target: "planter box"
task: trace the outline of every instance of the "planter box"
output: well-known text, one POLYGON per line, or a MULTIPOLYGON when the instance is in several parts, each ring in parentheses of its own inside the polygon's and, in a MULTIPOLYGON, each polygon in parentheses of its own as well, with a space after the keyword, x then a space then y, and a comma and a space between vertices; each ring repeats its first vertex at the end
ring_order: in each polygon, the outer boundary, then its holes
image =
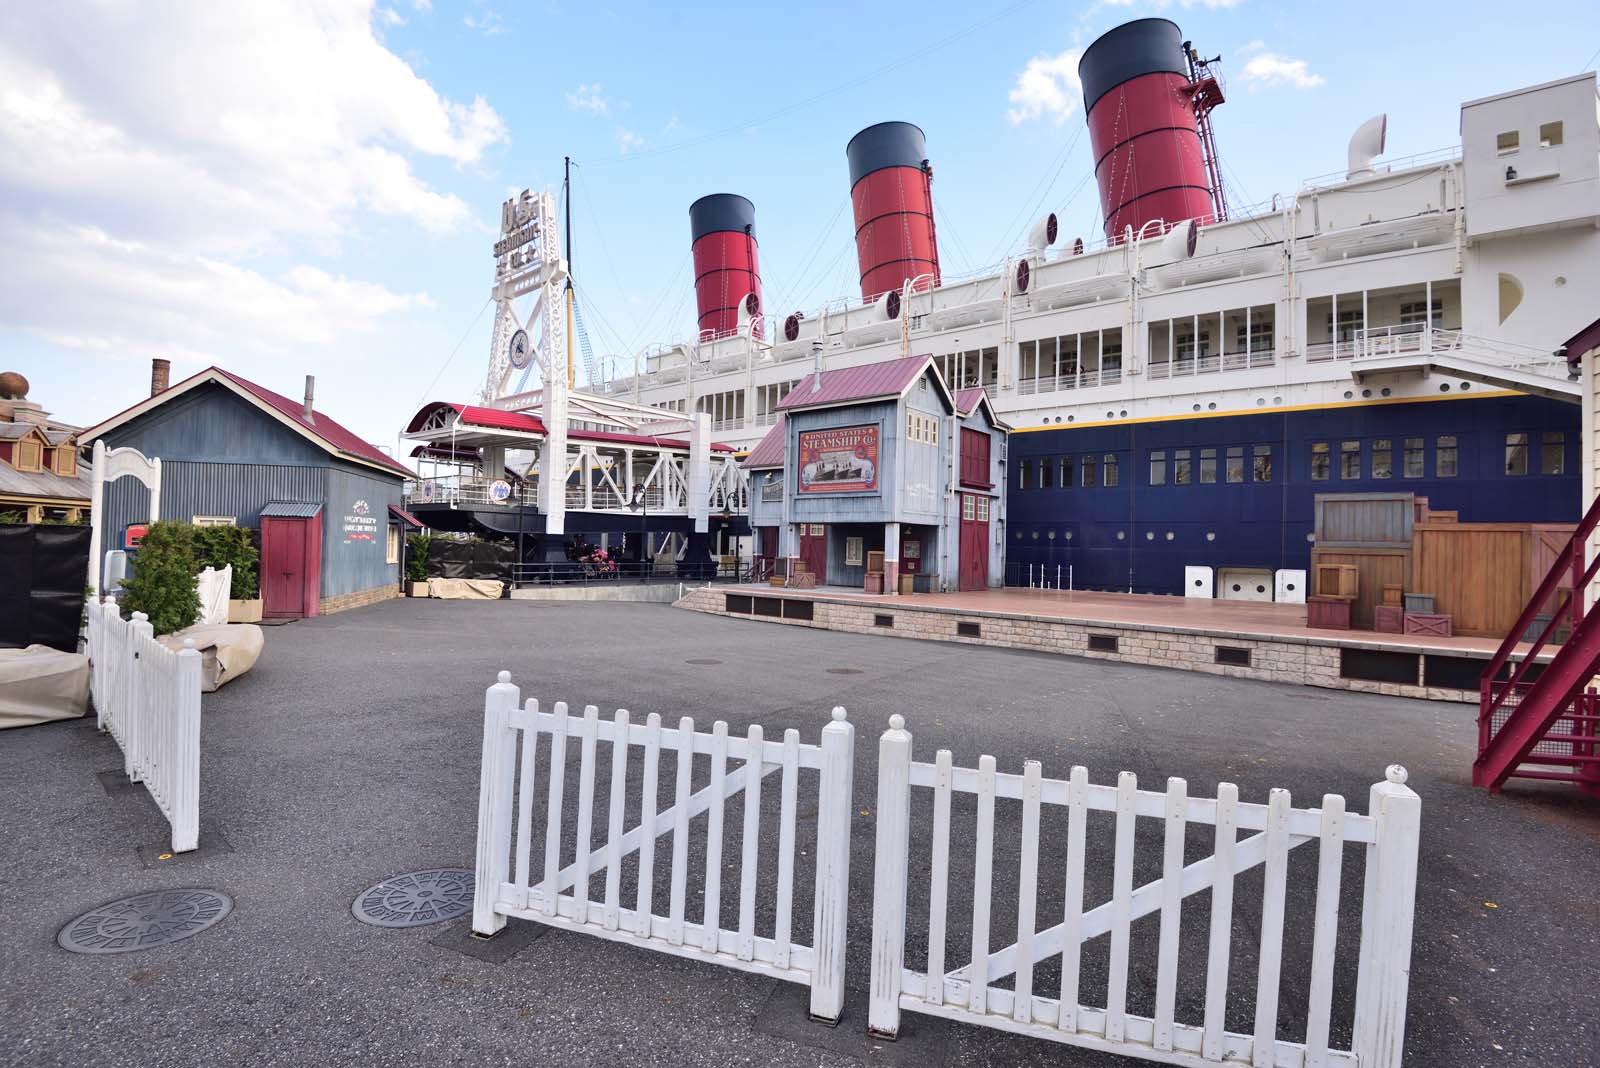
POLYGON ((1374 631, 1388 633, 1404 633, 1404 608, 1398 605, 1383 604, 1374 606, 1374 631))
POLYGON ((1404 617, 1404 634, 1448 637, 1452 635, 1452 616, 1445 615, 1407 612, 1404 617))
POLYGON ((1311 628, 1349 630, 1350 625, 1351 600, 1340 598, 1315 596, 1307 599, 1307 626, 1311 628))
POLYGON ((407 596, 415 598, 419 597, 424 598, 429 597, 429 587, 427 581, 408 581, 405 587, 407 596))
POLYGON ((246 600, 236 600, 230 599, 228 603, 228 623, 258 623, 262 618, 262 602, 260 598, 246 600))

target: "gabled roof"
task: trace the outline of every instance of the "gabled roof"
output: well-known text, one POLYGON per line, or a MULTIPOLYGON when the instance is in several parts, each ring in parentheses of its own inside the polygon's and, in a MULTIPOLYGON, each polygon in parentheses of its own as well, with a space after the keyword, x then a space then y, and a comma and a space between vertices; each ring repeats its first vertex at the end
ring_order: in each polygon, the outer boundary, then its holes
POLYGON ((948 388, 931 357, 924 355, 896 359, 877 363, 822 371, 819 377, 815 372, 802 377, 777 406, 778 410, 795 411, 900 398, 921 375, 931 369, 946 403, 953 409, 955 405, 948 388))
POLYGON ((335 456, 403 478, 414 478, 416 473, 399 463, 322 412, 314 409, 310 420, 305 417, 302 404, 232 373, 213 366, 137 403, 114 416, 82 432, 78 441, 84 445, 186 393, 208 383, 214 383, 232 392, 276 420, 335 456))
POLYGON ((1565 342, 1563 346, 1569 363, 1576 363, 1588 352, 1600 346, 1600 319, 1597 319, 1565 342))
MULTIPOLYGON (((542 419, 529 413, 508 411, 501 409, 439 401, 431 402, 418 411, 407 426, 406 434, 418 433, 427 421, 441 409, 454 410, 462 424, 480 428, 543 435, 547 432, 542 419)), ((665 447, 688 450, 690 443, 684 438, 588 430, 569 430, 569 440, 665 447)), ((711 452, 730 453, 736 451, 732 446, 714 442, 710 446, 711 452)))
POLYGON ((785 417, 780 414, 774 424, 756 447, 749 452, 742 462, 742 466, 748 470, 754 470, 780 468, 784 466, 786 443, 786 432, 785 417))
POLYGON ((985 389, 980 386, 960 390, 956 395, 956 411, 958 416, 965 418, 971 415, 980 405, 987 409, 989 423, 997 429, 1010 430, 1010 426, 1000 420, 985 389))

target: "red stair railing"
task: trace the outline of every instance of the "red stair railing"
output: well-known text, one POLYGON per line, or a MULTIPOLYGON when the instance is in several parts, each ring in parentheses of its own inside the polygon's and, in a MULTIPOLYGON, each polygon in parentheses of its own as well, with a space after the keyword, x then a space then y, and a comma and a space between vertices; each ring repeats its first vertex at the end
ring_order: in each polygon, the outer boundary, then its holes
POLYGON ((1596 498, 1480 677, 1479 754, 1474 764, 1473 783, 1497 792, 1510 776, 1579 781, 1587 792, 1600 790, 1600 696, 1583 692, 1600 666, 1600 612, 1584 605, 1584 592, 1600 571, 1600 557, 1585 563, 1585 545, 1600 524, 1600 500, 1596 498), (1538 615, 1558 592, 1563 594, 1555 611, 1505 680, 1498 679, 1538 615), (1537 660, 1561 624, 1570 620, 1571 632, 1537 678, 1529 679, 1537 660), (1522 769, 1523 763, 1564 766, 1567 770, 1522 769), (1571 723, 1570 731, 1550 733, 1561 719, 1571 723), (1570 578, 1570 589, 1561 590, 1561 583, 1570 578))

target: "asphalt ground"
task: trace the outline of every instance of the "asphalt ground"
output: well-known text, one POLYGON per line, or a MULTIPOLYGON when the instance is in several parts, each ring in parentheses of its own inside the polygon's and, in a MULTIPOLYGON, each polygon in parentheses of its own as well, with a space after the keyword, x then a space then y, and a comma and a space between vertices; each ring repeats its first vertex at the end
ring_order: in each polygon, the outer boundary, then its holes
MULTIPOLYGON (((945 746, 966 766, 989 752, 1006 771, 1038 758, 1052 777, 1081 762, 1101 784, 1131 770, 1149 790, 1180 774, 1197 797, 1230 780, 1248 802, 1284 786, 1301 807, 1338 792, 1359 812, 1387 763, 1404 763, 1424 806, 1406 1065, 1600 1065, 1600 808, 1559 787, 1524 786, 1495 798, 1470 787, 1474 708, 1243 681, 1048 655, 814 631, 637 605, 399 601, 270 630, 257 668, 204 701, 201 853, 160 862, 167 827, 143 789, 106 790, 97 774, 121 768, 119 749, 87 719, 0 732, 0 903, 0 1065, 545 1065, 1132 1065, 1135 1061, 907 1014, 900 1043, 871 1042, 865 1034, 877 738, 892 713, 904 714, 920 759, 945 746), (804 1020, 804 991, 766 978, 518 921, 488 944, 465 939, 466 920, 400 931, 363 925, 349 911, 361 890, 399 872, 473 864, 484 688, 505 668, 528 696, 664 718, 726 719, 735 735, 760 722, 770 740, 792 725, 811 742, 837 703, 857 726, 847 1013, 834 1030, 804 1020), (117 957, 67 954, 54 941, 64 923, 104 902, 150 889, 197 886, 225 891, 236 907, 218 926, 178 944, 117 957)), ((1304 1035, 1315 847, 1292 852, 1279 1033, 1304 1035)), ((1229 1028, 1252 1030, 1260 869, 1237 881, 1229 1028)), ((996 814, 994 949, 1013 940, 1020 805, 1001 801, 996 814)), ((956 801, 947 960, 968 960, 972 805, 956 801)), ((1198 1023, 1209 907, 1205 893, 1186 900, 1177 1017, 1198 1023)), ((927 953, 927 797, 915 808, 907 962, 918 967, 927 953)), ((1155 918, 1133 927, 1129 1010, 1148 1014, 1154 998, 1155 918)), ((1358 915, 1341 916, 1333 1039, 1348 1044, 1358 915)), ((802 779, 795 938, 808 943, 815 812, 802 779)), ((1110 881, 1109 816, 1091 819, 1087 904, 1104 900, 1110 881)), ((729 806, 722 895, 724 926, 736 925, 740 801, 729 806)), ((1084 950, 1083 1002, 1103 1004, 1107 951, 1104 936, 1084 950)), ((1160 829, 1140 820, 1138 883, 1157 871, 1160 829)), ((1064 830, 1046 810, 1040 871, 1059 872, 1064 830)), ((1038 915, 1059 914, 1059 878, 1043 878, 1038 915)), ((1352 847, 1343 875, 1355 901, 1363 868, 1352 847)), ((1188 859, 1207 854, 1210 828, 1192 829, 1188 859)), ((1036 968, 1036 991, 1056 985, 1058 962, 1036 968)), ((771 928, 769 884, 762 882, 758 930, 771 928)), ((690 881, 690 918, 698 913, 699 873, 690 881)))

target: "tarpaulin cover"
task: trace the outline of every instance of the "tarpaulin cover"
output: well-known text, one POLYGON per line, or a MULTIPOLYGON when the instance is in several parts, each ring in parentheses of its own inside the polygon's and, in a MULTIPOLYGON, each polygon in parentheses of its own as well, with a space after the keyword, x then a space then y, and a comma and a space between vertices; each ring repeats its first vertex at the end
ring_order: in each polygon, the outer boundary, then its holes
POLYGON ((440 578, 431 578, 427 583, 430 597, 440 599, 499 599, 503 596, 504 584, 495 580, 440 578))
POLYGON ((231 564, 218 571, 211 567, 205 568, 197 577, 197 593, 200 603, 200 612, 196 620, 198 625, 219 625, 228 623, 228 605, 232 582, 232 568, 231 564))
POLYGON ((82 619, 91 529, 85 526, 17 524, 0 524, 0 646, 46 645, 65 652, 76 652, 82 619))
POLYGON ((87 656, 73 652, 63 652, 41 645, 32 645, 24 649, 0 649, 0 729, 82 716, 87 712, 89 692, 89 668, 87 656))
POLYGON ((430 540, 427 564, 428 578, 469 579, 487 579, 510 583, 512 576, 512 566, 515 561, 515 545, 510 542, 497 542, 477 540, 458 540, 436 537, 430 540))
POLYGON ((222 685, 249 671, 264 648, 264 635, 261 627, 254 624, 222 624, 199 624, 157 639, 164 645, 176 651, 183 650, 185 639, 194 639, 196 650, 202 655, 202 692, 212 692, 222 685))

